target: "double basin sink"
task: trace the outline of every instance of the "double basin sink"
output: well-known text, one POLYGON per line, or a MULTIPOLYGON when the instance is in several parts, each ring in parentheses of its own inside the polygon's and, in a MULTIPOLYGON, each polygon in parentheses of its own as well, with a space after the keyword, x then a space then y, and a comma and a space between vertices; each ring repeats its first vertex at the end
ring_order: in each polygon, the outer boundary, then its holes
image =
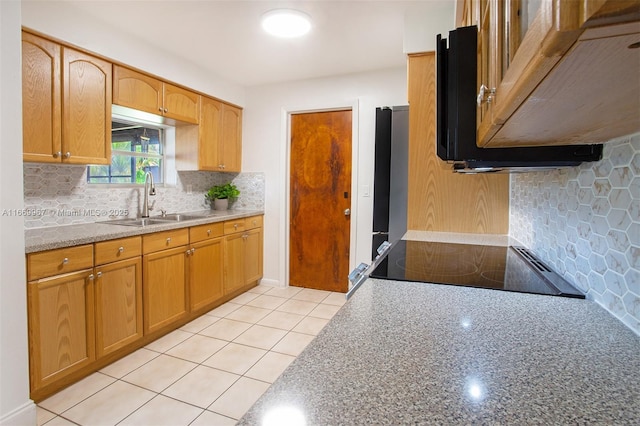
POLYGON ((208 216, 203 216, 183 214, 169 214, 162 216, 157 216, 146 218, 131 218, 112 220, 102 222, 100 223, 106 224, 142 227, 152 225, 156 225, 180 222, 194 220, 203 219, 208 216))

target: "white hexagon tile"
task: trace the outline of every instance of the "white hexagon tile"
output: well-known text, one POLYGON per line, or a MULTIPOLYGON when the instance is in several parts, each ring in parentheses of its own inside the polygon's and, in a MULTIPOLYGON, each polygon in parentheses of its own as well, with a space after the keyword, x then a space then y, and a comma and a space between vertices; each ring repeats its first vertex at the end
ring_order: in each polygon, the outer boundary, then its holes
POLYGON ((599 303, 640 335, 640 133, 605 143, 602 161, 594 163, 585 163, 579 167, 511 175, 510 236, 529 248, 570 282, 586 292, 588 297, 599 303))
MULTIPOLYGON (((31 228, 93 222, 110 218, 96 214, 106 211, 113 217, 136 217, 141 211, 141 204, 143 197, 143 187, 103 187, 87 184, 86 166, 53 165, 34 163, 24 163, 24 202, 25 212, 33 212, 25 217, 25 228, 31 228)), ((177 181, 175 185, 157 185, 157 195, 150 200, 154 203, 154 211, 159 214, 160 209, 170 212, 179 212, 203 210, 211 208, 205 201, 204 195, 211 186, 231 181, 237 186, 242 194, 230 207, 240 210, 264 210, 265 179, 263 173, 227 173, 190 171, 177 173, 177 181)))

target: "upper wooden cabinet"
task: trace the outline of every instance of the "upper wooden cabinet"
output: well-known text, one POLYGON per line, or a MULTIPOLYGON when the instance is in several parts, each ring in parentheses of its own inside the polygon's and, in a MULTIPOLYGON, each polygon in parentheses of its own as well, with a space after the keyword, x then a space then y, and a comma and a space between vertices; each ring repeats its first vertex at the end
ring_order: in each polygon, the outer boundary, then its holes
POLYGON ((111 63, 23 31, 22 37, 23 121, 23 161, 80 164, 109 164, 111 160, 111 113, 112 91, 112 67, 111 63))
POLYGON ((114 68, 114 77, 113 81, 114 89, 113 103, 119 105, 174 119, 179 121, 197 124, 199 120, 200 102, 200 95, 154 78, 139 72, 117 65, 114 68))
POLYGON ((208 97, 202 96, 200 119, 198 129, 185 127, 177 129, 177 136, 176 157, 178 170, 197 170, 235 172, 241 172, 242 130, 242 109, 208 97))
POLYGON ((637 76, 640 59, 640 3, 634 0, 543 0, 539 2, 515 0, 459 0, 458 5, 457 26, 478 25, 478 145, 484 147, 529 146, 599 143, 640 130, 640 80, 637 76))

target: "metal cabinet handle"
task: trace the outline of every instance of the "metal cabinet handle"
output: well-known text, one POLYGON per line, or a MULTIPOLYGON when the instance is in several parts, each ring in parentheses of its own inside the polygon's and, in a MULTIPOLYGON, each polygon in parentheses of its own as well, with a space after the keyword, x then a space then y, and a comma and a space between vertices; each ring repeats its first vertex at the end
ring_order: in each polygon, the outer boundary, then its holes
POLYGON ((193 255, 194 254, 196 249, 194 248, 191 249, 191 254, 193 255))
POLYGON ((62 261, 62 264, 67 264, 69 261, 69 259, 65 257, 62 261))
POLYGON ((60 151, 53 153, 53 157, 56 158, 58 158, 62 156, 62 155, 61 151, 60 151))
POLYGON ((164 111, 165 113, 169 111, 168 110, 167 108, 164 108, 164 111))
POLYGON ((94 274, 90 274, 88 277, 88 279, 92 281, 93 279, 94 281, 94 274))
POLYGON ((211 229, 207 230, 207 235, 210 236, 211 234, 211 230, 209 230, 211 229))
POLYGON ((102 276, 102 272, 97 272, 97 278, 100 278, 102 276))
POLYGON ((163 112, 163 108, 161 107, 159 107, 159 112, 163 112))
POLYGON ((346 216, 350 216, 351 213, 350 208, 349 210, 348 208, 344 210, 344 215, 346 216))
POLYGON ((166 242, 168 245, 169 243, 170 245, 171 239, 169 236, 166 240, 166 242))
POLYGON ((66 159, 70 158, 71 155, 70 152, 66 152, 64 156, 66 159))
POLYGON ((236 229, 237 231, 238 225, 239 224, 234 224, 234 229, 236 229))
POLYGON ((122 246, 118 248, 118 252, 121 253, 125 252, 124 251, 124 246, 123 248, 122 246))

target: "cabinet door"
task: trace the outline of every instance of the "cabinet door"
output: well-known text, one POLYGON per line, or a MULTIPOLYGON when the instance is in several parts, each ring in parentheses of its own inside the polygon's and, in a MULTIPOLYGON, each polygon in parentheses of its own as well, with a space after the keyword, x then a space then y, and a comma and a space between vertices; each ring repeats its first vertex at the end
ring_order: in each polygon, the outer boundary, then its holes
POLYGON ((61 46, 45 39, 23 32, 22 37, 22 101, 23 123, 23 161, 46 162, 61 162, 61 146, 61 46))
POLYGON ((97 267, 95 271, 96 315, 96 345, 98 358, 134 342, 143 336, 142 299, 142 261, 140 257, 116 262, 97 267))
POLYGON ((245 282, 244 275, 244 245, 244 233, 237 233, 235 234, 227 235, 225 238, 224 251, 224 293, 228 294, 244 286, 245 282))
POLYGON ((263 274, 263 239, 262 228, 256 228, 248 231, 243 235, 244 243, 244 270, 245 284, 249 284, 257 281, 261 279, 263 274))
POLYGON ((195 311, 213 303, 223 296, 223 265, 224 261, 223 254, 223 238, 217 238, 215 239, 201 242, 192 245, 189 264, 189 282, 190 294, 189 296, 191 311, 195 311))
POLYGON ((113 103, 119 105, 154 114, 159 115, 163 114, 162 96, 163 98, 163 85, 162 81, 124 67, 114 65, 113 88, 113 103))
POLYGON ((31 382, 32 392, 86 366, 95 360, 94 307, 94 291, 91 268, 81 271, 29 282, 28 287, 28 312, 31 382))
POLYGON ((241 172, 242 124, 242 109, 223 103, 222 130, 222 151, 221 153, 223 169, 226 172, 241 172))
POLYGON ((222 142, 222 102, 206 97, 202 97, 201 106, 201 111, 199 127, 198 156, 198 168, 202 170, 219 171, 222 165, 222 160, 221 156, 222 150, 221 146, 222 142))
POLYGON ((200 97, 198 94, 164 82, 164 101, 163 114, 168 117, 185 122, 190 123, 198 124, 199 119, 200 97))
POLYGON ((107 165, 111 163, 111 116, 112 94, 112 67, 111 63, 69 48, 63 48, 63 123, 62 127, 63 161, 68 163, 81 164, 103 164, 107 165))
POLYGON ((157 252, 143 256, 143 283, 144 329, 145 334, 159 329, 185 317, 187 313, 186 253, 187 247, 183 246, 172 249, 157 252))

